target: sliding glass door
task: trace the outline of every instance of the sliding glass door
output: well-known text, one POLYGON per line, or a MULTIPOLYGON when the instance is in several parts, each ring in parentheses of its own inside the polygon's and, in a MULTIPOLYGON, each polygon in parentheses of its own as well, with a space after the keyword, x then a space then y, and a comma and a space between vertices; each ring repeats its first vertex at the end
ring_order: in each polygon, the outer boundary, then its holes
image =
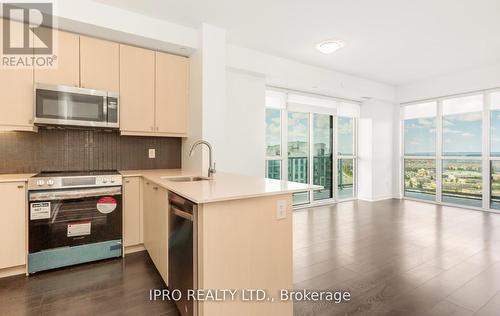
POLYGON ((314 145, 313 150, 313 184, 323 186, 324 190, 313 191, 313 198, 315 201, 327 199, 332 199, 334 195, 333 190, 333 172, 334 168, 333 161, 333 116, 326 114, 317 114, 313 114, 313 125, 312 129, 313 133, 313 141, 314 145))
POLYGON ((340 102, 330 98, 310 96, 272 91, 266 93, 266 167, 265 173, 267 178, 319 185, 324 189, 311 192, 299 192, 293 194, 293 205, 300 205, 354 198, 356 194, 355 186, 356 182, 356 120, 348 115, 355 115, 359 110, 359 104, 344 101, 340 102), (336 110, 340 107, 347 116, 335 116, 336 110))

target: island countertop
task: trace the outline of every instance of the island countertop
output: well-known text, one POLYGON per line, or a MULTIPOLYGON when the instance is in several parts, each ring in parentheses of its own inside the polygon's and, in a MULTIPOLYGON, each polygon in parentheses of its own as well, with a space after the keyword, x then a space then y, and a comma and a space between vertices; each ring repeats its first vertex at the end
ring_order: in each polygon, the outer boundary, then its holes
POLYGON ((322 186, 270 179, 226 173, 216 173, 213 178, 209 180, 188 182, 176 182, 167 180, 171 178, 193 176, 199 176, 199 174, 182 169, 151 169, 149 170, 133 170, 119 171, 125 177, 140 176, 168 190, 184 197, 198 204, 257 197, 299 192, 323 189, 322 186))

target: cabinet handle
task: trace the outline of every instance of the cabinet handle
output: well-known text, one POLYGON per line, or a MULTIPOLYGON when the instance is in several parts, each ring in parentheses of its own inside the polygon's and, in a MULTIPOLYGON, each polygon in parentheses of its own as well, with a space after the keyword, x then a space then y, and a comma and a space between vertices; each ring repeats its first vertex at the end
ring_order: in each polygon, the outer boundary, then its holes
POLYGON ((153 187, 154 190, 158 190, 158 187, 153 187))
POLYGON ((149 185, 151 183, 147 182, 146 181, 146 185, 149 185))
POLYGON ((156 131, 159 131, 159 127, 156 127, 156 131))
POLYGON ((125 183, 130 183, 130 181, 129 180, 125 180, 125 183))
POLYGON ((20 189, 24 188, 24 185, 19 185, 16 187, 20 189))
POLYGON ((151 130, 154 131, 154 127, 151 127, 151 130))
POLYGON ((33 122, 34 121, 30 119, 28 122, 28 124, 32 124, 33 122))

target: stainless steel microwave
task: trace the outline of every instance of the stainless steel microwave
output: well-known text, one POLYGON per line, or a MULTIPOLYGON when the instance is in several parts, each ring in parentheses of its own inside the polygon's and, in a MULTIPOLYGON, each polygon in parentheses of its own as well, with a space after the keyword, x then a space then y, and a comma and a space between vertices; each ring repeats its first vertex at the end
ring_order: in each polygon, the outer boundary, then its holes
POLYGON ((109 128, 119 128, 119 97, 118 93, 67 86, 55 85, 50 85, 37 83, 35 86, 34 109, 34 123, 37 125, 55 125, 109 128))

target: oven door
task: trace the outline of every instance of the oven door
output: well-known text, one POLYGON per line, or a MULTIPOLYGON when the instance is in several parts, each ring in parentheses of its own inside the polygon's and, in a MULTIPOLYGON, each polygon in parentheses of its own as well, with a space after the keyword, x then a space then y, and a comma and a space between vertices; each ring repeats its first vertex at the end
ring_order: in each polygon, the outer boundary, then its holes
POLYGON ((103 188, 76 189, 52 191, 29 191, 29 253, 60 247, 74 246, 98 242, 122 239, 122 192, 121 187, 107 187, 103 188))
POLYGON ((107 93, 102 91, 65 86, 57 86, 37 84, 35 91, 35 118, 34 123, 38 124, 80 126, 93 127, 107 127, 108 118, 107 107, 107 93))

